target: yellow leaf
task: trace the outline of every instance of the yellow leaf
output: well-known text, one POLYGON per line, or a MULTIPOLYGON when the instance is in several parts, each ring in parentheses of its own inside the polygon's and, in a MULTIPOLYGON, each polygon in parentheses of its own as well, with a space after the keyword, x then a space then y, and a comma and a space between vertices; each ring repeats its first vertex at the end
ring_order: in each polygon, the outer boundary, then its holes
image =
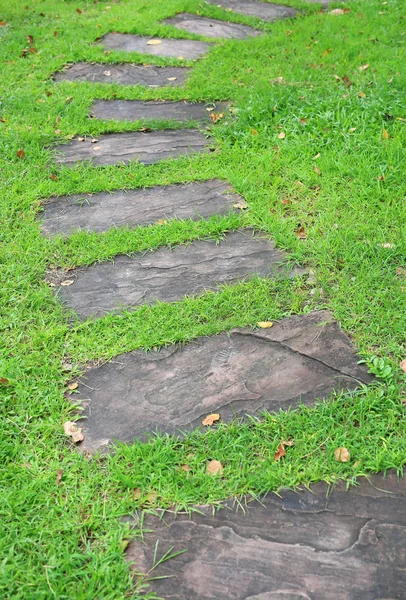
POLYGON ((222 475, 223 473, 223 467, 220 461, 216 460, 212 460, 208 463, 207 468, 207 473, 210 475, 222 475))
POLYGON ((178 78, 174 77, 170 77, 166 79, 169 81, 174 81, 178 78))
POLYGON ((336 449, 334 453, 334 457, 337 462, 349 462, 351 458, 350 455, 349 450, 344 447, 340 447, 336 449))
POLYGON ((162 43, 161 40, 157 39, 152 39, 147 42, 147 45, 157 45, 162 43))
POLYGON ((68 389, 70 390, 74 390, 78 388, 78 382, 75 382, 73 383, 69 385, 68 384, 68 389))
POLYGON ((66 435, 71 437, 73 441, 73 442, 77 443, 84 440, 84 436, 82 432, 81 428, 77 427, 75 423, 70 421, 68 421, 63 424, 63 428, 66 435))
POLYGON ((383 129, 382 138, 384 139, 388 139, 389 137, 388 131, 385 129, 383 129))
POLYGON ((257 325, 261 328, 265 329, 267 328, 271 328, 273 326, 273 322, 267 321, 263 321, 265 322, 258 322, 257 325))
POLYGON ((65 280, 60 283, 61 286, 69 286, 73 284, 74 282, 74 280, 65 280))
POLYGON ((278 139, 284 139, 286 136, 287 135, 283 132, 280 132, 278 135, 278 139))
POLYGON ((204 426, 211 426, 217 421, 220 419, 220 414, 216 413, 212 414, 210 414, 203 419, 202 424, 204 426))

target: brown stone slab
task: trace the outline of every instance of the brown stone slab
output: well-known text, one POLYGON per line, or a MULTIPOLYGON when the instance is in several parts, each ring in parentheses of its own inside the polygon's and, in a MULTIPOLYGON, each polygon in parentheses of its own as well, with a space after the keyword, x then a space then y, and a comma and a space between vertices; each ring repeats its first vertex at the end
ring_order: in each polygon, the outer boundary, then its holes
POLYGON ((114 227, 144 225, 155 223, 160 219, 192 219, 196 220, 214 215, 223 215, 232 210, 233 204, 243 199, 230 190, 230 185, 220 180, 208 180, 208 181, 124 191, 104 192, 92 195, 87 194, 51 198, 43 205, 42 222, 42 230, 45 235, 52 237, 58 234, 68 235, 77 230, 102 232, 114 227))
POLYGON ((258 415, 264 410, 276 411, 298 405, 300 400, 310 405, 317 398, 329 397, 331 391, 340 387, 351 388, 370 379, 365 367, 358 365, 354 347, 327 310, 284 319, 269 329, 235 329, 228 333, 202 338, 183 346, 177 344, 149 353, 140 350, 122 355, 98 368, 88 370, 82 378, 79 387, 80 396, 74 397, 81 399, 86 407, 85 438, 84 447, 99 448, 113 440, 130 441, 134 438, 143 439, 146 433, 158 431, 174 434, 200 426, 202 418, 211 413, 220 413, 222 421, 231 421, 235 416, 258 415))
POLYGON ((214 240, 198 241, 171 249, 166 247, 153 252, 139 253, 132 257, 122 255, 115 257, 114 262, 99 263, 86 268, 80 268, 69 272, 69 280, 74 280, 72 285, 58 287, 61 300, 83 318, 93 315, 102 316, 121 307, 133 307, 158 300, 165 302, 177 301, 188 295, 196 295, 206 290, 215 289, 221 284, 230 284, 257 275, 264 277, 274 276, 281 271, 279 267, 284 258, 284 254, 275 248, 273 243, 262 234, 247 229, 229 233, 218 243, 214 240))
POLYGON ((208 140, 200 131, 192 129, 168 130, 161 131, 117 133, 100 135, 95 143, 92 138, 73 139, 68 143, 55 146, 56 155, 55 162, 67 165, 72 165, 82 161, 90 161, 95 165, 112 165, 129 162, 135 160, 145 164, 152 164, 166 159, 197 152, 209 152, 208 140))
MULTIPOLYGON (((127 557, 136 572, 147 573, 168 552, 172 555, 181 552, 178 556, 161 562, 152 572, 149 590, 166 600, 292 600, 392 600, 405 598, 406 578, 406 518, 404 509, 406 500, 406 479, 398 480, 395 471, 390 471, 385 478, 379 475, 358 479, 358 485, 347 490, 343 482, 329 490, 326 484, 315 484, 310 490, 282 491, 280 497, 270 494, 258 501, 249 502, 244 510, 232 502, 227 502, 213 515, 213 507, 201 506, 191 515, 170 512, 146 515, 142 525, 144 536, 131 542, 127 550, 127 557), (157 549, 156 561, 154 565, 154 553, 157 549)), ((141 526, 140 515, 135 517, 135 527, 141 526)))
POLYGON ((254 0, 206 0, 209 4, 213 4, 222 8, 231 10, 238 13, 248 16, 256 17, 265 21, 274 21, 287 18, 292 18, 297 14, 297 10, 287 6, 265 2, 254 0))
POLYGON ((173 17, 166 19, 164 23, 192 33, 212 38, 239 39, 261 35, 263 32, 246 25, 213 19, 208 17, 203 17, 187 13, 182 13, 173 17))
POLYGON ((138 85, 150 87, 179 86, 184 84, 190 69, 185 67, 161 67, 150 65, 147 66, 128 63, 117 64, 77 63, 64 70, 56 73, 53 78, 57 82, 63 81, 84 82, 94 82, 124 85, 138 85))
POLYGON ((129 34, 117 33, 109 33, 103 37, 101 42, 106 49, 130 52, 137 52, 159 56, 179 58, 190 60, 194 60, 199 58, 210 50, 212 44, 195 40, 156 38, 158 37, 147 37, 129 34))
POLYGON ((201 122, 210 121, 210 116, 213 112, 220 113, 224 113, 228 108, 227 103, 192 103, 184 101, 148 101, 126 100, 97 100, 93 106, 92 111, 92 116, 99 119, 128 121, 161 119, 168 120, 182 121, 182 122, 191 120, 201 122))

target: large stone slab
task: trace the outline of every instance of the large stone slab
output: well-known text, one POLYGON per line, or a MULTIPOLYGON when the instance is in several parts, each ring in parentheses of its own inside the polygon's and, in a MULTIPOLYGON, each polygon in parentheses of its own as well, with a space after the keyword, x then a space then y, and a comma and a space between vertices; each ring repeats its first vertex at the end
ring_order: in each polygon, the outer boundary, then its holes
POLYGON ((123 190, 93 194, 84 194, 51 198, 44 203, 42 216, 42 230, 45 235, 52 237, 58 234, 68 235, 77 230, 103 232, 113 227, 155 224, 158 220, 181 219, 203 219, 215 215, 223 215, 232 210, 233 204, 242 200, 241 197, 231 191, 228 183, 218 180, 206 181, 133 190, 123 190))
POLYGON ((227 234, 218 244, 215 240, 199 241, 173 248, 164 248, 151 252, 139 253, 132 257, 122 255, 115 257, 114 262, 99 263, 86 268, 80 268, 69 272, 69 279, 75 282, 68 286, 62 284, 59 290, 60 299, 68 306, 75 310, 80 317, 102 316, 121 307, 133 307, 158 300, 166 302, 177 301, 188 295, 196 295, 206 290, 215 289, 221 284, 230 284, 257 275, 264 277, 275 276, 280 271, 280 265, 284 258, 284 254, 275 248, 273 243, 262 235, 249 230, 241 230, 227 234))
POLYGON ((192 103, 184 101, 148 101, 126 100, 97 100, 93 106, 91 115, 99 119, 131 121, 142 120, 150 120, 159 119, 181 121, 183 122, 191 120, 201 122, 210 121, 210 116, 213 112, 218 113, 224 113, 228 108, 227 103, 192 103))
POLYGON ((153 38, 129 34, 117 33, 109 33, 102 38, 102 43, 105 48, 109 50, 115 50, 129 52, 136 52, 149 54, 157 56, 180 58, 188 60, 194 60, 199 58, 203 55, 208 52, 212 44, 194 40, 171 39, 161 38, 153 38))
POLYGON ((121 163, 127 163, 135 159, 144 164, 152 164, 166 159, 197 152, 209 152, 208 140, 200 131, 192 129, 168 130, 161 131, 117 133, 100 135, 96 141, 92 138, 76 138, 65 144, 61 144, 55 147, 56 155, 55 162, 67 165, 75 164, 81 161, 90 161, 95 165, 113 165, 121 163))
POLYGON ((99 63, 76 63, 62 71, 55 73, 53 77, 56 82, 62 81, 85 82, 94 82, 124 85, 139 85, 149 87, 180 86, 184 84, 190 69, 185 67, 161 67, 150 65, 145 66, 128 63, 115 64, 99 63))
POLYGON ((187 13, 182 13, 167 19, 163 22, 189 32, 211 38, 240 39, 261 35, 262 32, 246 25, 213 19, 208 17, 203 17, 187 13))
POLYGON ((273 21, 293 17, 297 14, 297 11, 293 8, 287 6, 265 2, 254 0, 205 0, 210 4, 218 6, 225 9, 230 9, 235 12, 248 16, 256 17, 266 21, 273 21))
POLYGON ((99 448, 113 440, 130 441, 134 438, 144 439, 145 433, 159 431, 174 434, 199 426, 208 413, 220 413, 222 420, 227 421, 246 415, 259 415, 263 410, 276 411, 297 405, 300 400, 310 405, 317 398, 328 397, 333 389, 356 387, 360 381, 368 382, 369 378, 365 368, 358 365, 354 347, 328 311, 321 311, 285 319, 268 329, 237 329, 218 335, 199 339, 184 346, 174 345, 149 353, 140 350, 122 355, 98 368, 88 370, 81 379, 78 397, 86 405, 85 448, 99 448))
MULTIPOLYGON (((313 485, 311 490, 281 491, 281 498, 272 493, 259 501, 252 501, 243 509, 230 501, 213 515, 213 507, 201 506, 191 516, 169 512, 146 516, 142 524, 144 536, 128 545, 127 556, 137 572, 148 573, 168 551, 171 556, 182 551, 178 556, 161 562, 151 573, 150 591, 167 600, 392 600, 405 598, 406 578, 406 518, 405 513, 406 479, 398 480, 393 470, 384 478, 378 475, 359 479, 358 486, 347 489, 343 482, 329 490, 325 484, 313 485), (157 549, 155 565, 154 553, 157 549)), ((135 527, 142 525, 139 516, 135 518, 135 527)))

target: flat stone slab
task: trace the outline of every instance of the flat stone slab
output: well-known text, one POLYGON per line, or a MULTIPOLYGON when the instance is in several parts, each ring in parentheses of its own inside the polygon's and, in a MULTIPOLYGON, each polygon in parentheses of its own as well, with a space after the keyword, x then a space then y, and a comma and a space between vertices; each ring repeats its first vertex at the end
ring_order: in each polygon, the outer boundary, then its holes
POLYGON ((139 85, 149 87, 180 86, 185 83, 187 75, 189 74, 190 69, 186 67, 161 67, 150 65, 147 66, 128 63, 115 64, 99 63, 76 63, 62 71, 55 73, 53 77, 56 82, 64 81, 83 82, 94 82, 124 85, 139 85))
POLYGON ((199 58, 210 50, 212 44, 194 40, 171 39, 161 38, 153 38, 129 34, 117 33, 109 33, 102 38, 101 42, 104 47, 109 50, 113 50, 144 53, 157 56, 180 58, 187 60, 194 60, 199 58))
POLYGON ((351 389, 371 379, 364 366, 358 365, 354 347, 327 310, 284 319, 269 329, 235 329, 230 332, 199 339, 186 345, 175 344, 154 352, 139 350, 119 356, 100 367, 88 370, 81 379, 78 390, 86 410, 84 447, 95 450, 114 440, 128 442, 135 438, 144 439, 146 433, 158 431, 174 434, 200 426, 203 418, 209 413, 220 413, 222 421, 231 421, 235 416, 258 415, 264 410, 276 411, 298 405, 300 400, 309 405, 317 398, 329 397, 332 390, 342 387, 351 389))
POLYGON ((171 302, 180 300, 185 296, 197 295, 206 290, 215 290, 221 284, 230 284, 253 276, 272 277, 279 273, 286 273, 286 269, 280 267, 285 255, 274 247, 273 243, 262 234, 246 229, 227 234, 223 240, 218 243, 214 240, 200 241, 178 246, 172 249, 166 247, 152 252, 139 253, 132 257, 122 255, 115 257, 114 262, 99 263, 85 268, 80 268, 70 271, 67 279, 75 281, 68 286, 62 284, 59 288, 59 296, 66 305, 75 310, 79 317, 86 318, 92 315, 102 316, 111 311, 138 306, 156 301, 171 302))
MULTIPOLYGON (((405 598, 406 574, 405 540, 406 536, 406 479, 398 480, 395 471, 390 471, 385 478, 379 475, 358 479, 358 485, 347 490, 342 481, 330 491, 326 484, 316 484, 308 491, 281 491, 282 497, 270 494, 258 501, 251 501, 243 510, 230 500, 213 516, 213 507, 201 506, 190 516, 171 512, 146 515, 142 524, 143 538, 131 542, 127 550, 127 557, 136 572, 146 573, 153 567, 154 553, 157 549, 156 564, 167 552, 171 555, 181 552, 178 556, 163 561, 152 571, 149 591, 166 600, 292 600, 392 600, 405 598)), ((135 518, 135 527, 141 525, 139 516, 135 518)))
POLYGON ((129 132, 100 135, 96 142, 92 137, 72 139, 68 144, 62 144, 55 147, 56 154, 55 162, 67 165, 72 165, 82 161, 90 161, 95 165, 113 165, 121 163, 127 164, 134 159, 144 164, 151 164, 167 159, 198 152, 209 152, 208 140, 200 131, 192 129, 183 130, 172 130, 141 132, 129 132))
POLYGON ((239 39, 244 39, 248 37, 258 36, 263 34, 263 32, 246 25, 213 19, 208 17, 203 17, 187 13, 181 13, 173 17, 169 18, 163 21, 165 24, 172 25, 187 32, 212 38, 239 39))
POLYGON ((218 113, 225 113, 228 109, 227 103, 192 103, 184 101, 148 101, 126 100, 97 100, 93 106, 92 111, 92 116, 99 119, 110 120, 135 121, 140 120, 154 120, 159 119, 180 121, 182 122, 191 120, 201 122, 210 121, 210 116, 213 112, 218 113))
POLYGON ((256 17, 265 21, 274 21, 282 19, 294 17, 297 13, 296 9, 287 6, 252 0, 205 0, 210 4, 218 6, 225 9, 230 9, 235 12, 248 16, 256 17))
POLYGON ((181 219, 190 219, 197 220, 207 218, 213 215, 224 215, 229 213, 235 203, 243 201, 241 197, 230 190, 230 185, 220 180, 209 180, 207 181, 131 190, 120 190, 112 192, 104 192, 92 195, 86 194, 50 198, 43 206, 42 221, 42 232, 50 238, 58 234, 69 235, 78 230, 103 232, 113 227, 155 224, 158 220, 181 219))

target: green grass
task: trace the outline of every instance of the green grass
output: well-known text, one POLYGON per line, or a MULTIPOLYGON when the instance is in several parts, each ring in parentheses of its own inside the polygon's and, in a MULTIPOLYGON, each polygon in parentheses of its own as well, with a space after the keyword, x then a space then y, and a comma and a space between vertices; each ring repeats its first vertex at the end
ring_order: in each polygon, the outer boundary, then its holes
MULTIPOLYGON (((283 2, 303 9, 298 19, 268 25, 247 17, 231 16, 236 21, 258 26, 270 34, 244 41, 219 42, 203 60, 190 64, 194 68, 186 87, 161 90, 98 84, 53 83, 49 76, 68 62, 83 60, 112 62, 124 59, 118 52, 107 54, 92 41, 111 30, 195 38, 159 23, 161 19, 185 10, 225 19, 231 14, 196 0, 123 0, 116 2, 13 0, 0 6, 0 54, 2 66, 0 115, 1 175, 1 253, 0 376, 9 379, 10 385, 1 385, 1 479, 0 596, 6 598, 42 599, 146 597, 147 590, 134 591, 122 548, 129 531, 119 518, 143 506, 152 490, 157 494, 152 506, 216 503, 230 496, 255 495, 287 486, 344 478, 352 482, 356 476, 396 467, 400 474, 406 457, 406 438, 404 409, 405 379, 397 364, 405 357, 406 291, 405 197, 406 91, 405 57, 406 16, 403 0, 348 2, 351 13, 334 17, 297 0, 283 2), (320 308, 330 308, 377 376, 375 384, 351 394, 342 393, 316 406, 228 425, 184 438, 152 437, 149 443, 120 446, 109 456, 83 455, 67 443, 61 426, 73 413, 63 394, 70 377, 80 374, 86 361, 109 358, 124 351, 154 347, 320 308), (80 324, 62 309, 45 280, 48 268, 66 268, 111 259, 115 255, 221 235, 240 226, 254 226, 268 233, 293 262, 313 270, 313 276, 273 282, 257 279, 171 305, 162 303, 80 324), (138 164, 102 168, 80 165, 68 170, 52 163, 52 146, 75 135, 139 129, 141 123, 104 123, 87 117, 95 98, 231 100, 236 118, 221 121, 210 132, 217 149, 213 154, 166 161, 151 167, 138 164), (41 237, 38 218, 41 197, 184 182, 213 177, 226 178, 250 205, 247 213, 197 222, 175 222, 144 228, 112 230, 103 234, 78 233, 51 241, 41 237), (224 464, 224 478, 208 478, 204 472, 208 460, 216 458, 224 464), (296 441, 282 461, 275 463, 273 456, 282 438, 296 441), (347 446, 353 459, 348 464, 335 463, 333 453, 338 446, 347 446), (37 52, 22 56, 31 35, 37 52), (294 232, 304 226, 308 238, 300 241, 294 232), (333 76, 350 78, 350 88, 333 76), (141 488, 141 499, 134 499, 133 488, 141 488), (57 469, 63 469, 62 481, 56 485, 57 469), (187 462, 191 468, 188 474, 178 468, 187 462)), ((177 65, 181 61, 148 57, 148 63, 177 65)), ((145 56, 130 54, 124 60, 145 62, 145 56)), ((149 123, 158 129, 168 124, 149 123)))

